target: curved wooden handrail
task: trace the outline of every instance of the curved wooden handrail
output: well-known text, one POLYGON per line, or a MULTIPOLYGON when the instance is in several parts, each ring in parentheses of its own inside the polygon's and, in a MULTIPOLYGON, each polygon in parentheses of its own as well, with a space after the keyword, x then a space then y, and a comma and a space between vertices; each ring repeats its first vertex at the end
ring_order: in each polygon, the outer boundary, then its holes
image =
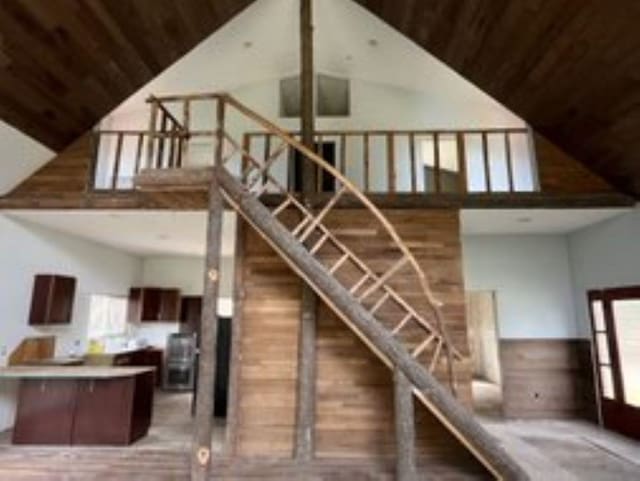
POLYGON ((440 307, 444 304, 434 296, 425 274, 420 267, 415 257, 404 243, 393 226, 376 206, 345 176, 337 169, 328 163, 320 156, 291 136, 284 130, 255 112, 227 93, 219 93, 212 97, 231 106, 253 121, 260 125, 266 130, 275 135, 294 149, 302 153, 305 157, 330 174, 349 190, 351 194, 363 204, 374 216, 384 228, 402 254, 407 258, 415 273, 418 278, 422 291, 434 315, 439 332, 444 340, 449 359, 454 348, 445 330, 440 307))

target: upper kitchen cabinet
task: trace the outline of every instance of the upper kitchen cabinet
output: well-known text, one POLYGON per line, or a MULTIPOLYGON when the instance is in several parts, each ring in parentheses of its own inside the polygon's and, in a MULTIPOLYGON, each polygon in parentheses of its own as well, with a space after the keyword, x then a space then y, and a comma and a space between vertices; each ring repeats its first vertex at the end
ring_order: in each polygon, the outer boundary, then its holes
POLYGON ((171 322, 178 321, 180 316, 180 289, 153 288, 144 287, 142 288, 131 288, 130 291, 128 309, 128 318, 129 322, 171 322))
POLYGON ((67 324, 71 323, 73 305, 76 285, 76 278, 57 275, 40 274, 35 276, 29 320, 29 325, 48 325, 67 324))

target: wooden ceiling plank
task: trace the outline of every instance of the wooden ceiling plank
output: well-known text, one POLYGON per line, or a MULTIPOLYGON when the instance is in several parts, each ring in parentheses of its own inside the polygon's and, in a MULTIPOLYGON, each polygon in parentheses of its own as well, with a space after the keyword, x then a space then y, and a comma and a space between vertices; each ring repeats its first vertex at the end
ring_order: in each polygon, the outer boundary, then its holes
POLYGON ((595 0, 525 0, 506 3, 502 0, 462 0, 455 2, 432 0, 421 3, 419 13, 414 0, 355 0, 360 4, 400 31, 509 108, 554 142, 624 191, 640 197, 636 152, 640 151, 640 117, 638 97, 640 90, 640 37, 636 28, 640 21, 640 2, 629 0, 606 2, 595 0))

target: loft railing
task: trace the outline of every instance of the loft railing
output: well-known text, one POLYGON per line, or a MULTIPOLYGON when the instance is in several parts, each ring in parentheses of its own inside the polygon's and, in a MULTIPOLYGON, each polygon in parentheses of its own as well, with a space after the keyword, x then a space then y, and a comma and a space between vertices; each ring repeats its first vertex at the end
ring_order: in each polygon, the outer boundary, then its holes
MULTIPOLYGON (((530 192, 537 190, 534 156, 531 147, 528 129, 511 128, 507 129, 421 130, 336 130, 318 131, 315 135, 316 151, 366 193, 454 194, 530 192)), ((249 132, 245 142, 250 153, 264 161, 273 155, 274 140, 272 135, 264 132, 249 132)), ((296 166, 295 159, 290 159, 286 181, 289 191, 298 191, 300 186, 299 170, 296 166)), ((318 190, 323 190, 322 178, 318 176, 318 190)), ((299 140, 300 134, 295 132, 290 134, 299 140)), ((284 152, 277 155, 291 155, 291 152, 284 152)))
MULTIPOLYGON (((536 163, 529 130, 524 128, 485 129, 374 130, 322 130, 315 133, 316 151, 363 192, 388 194, 461 194, 534 192, 538 190, 536 163)), ((202 98, 196 97, 174 103, 150 97, 151 117, 148 130, 103 130, 95 132, 95 152, 91 185, 93 189, 115 191, 133 189, 133 179, 143 167, 171 168, 211 166, 215 133, 208 124, 202 98)), ((248 125, 239 122, 235 127, 247 152, 263 162, 276 156, 279 164, 286 158, 286 166, 273 174, 291 192, 301 191, 300 161, 291 147, 278 148, 275 135, 265 131, 250 131, 248 125)), ((318 191, 330 191, 334 189, 329 179, 317 174, 318 191)), ((286 132, 294 138, 299 139, 299 132, 286 132)))
POLYGON ((187 156, 190 134, 187 129, 162 102, 156 101, 150 97, 151 112, 148 130, 99 130, 94 132, 94 154, 91 187, 95 190, 133 190, 133 180, 142 168, 179 168, 183 166, 183 161, 187 156))

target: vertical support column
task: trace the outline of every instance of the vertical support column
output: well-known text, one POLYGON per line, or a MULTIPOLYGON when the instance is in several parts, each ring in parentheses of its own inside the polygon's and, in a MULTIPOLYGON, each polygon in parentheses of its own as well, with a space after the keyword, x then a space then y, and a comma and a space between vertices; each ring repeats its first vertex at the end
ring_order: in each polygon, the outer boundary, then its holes
MULTIPOLYGON (((309 461, 313 458, 314 450, 316 359, 316 348, 315 344, 317 315, 317 296, 307 284, 303 283, 301 293, 301 321, 298 346, 297 397, 295 439, 293 456, 297 461, 304 462, 309 461)), ((310 149, 314 150, 313 42, 312 9, 312 0, 300 0, 300 40, 301 62, 301 131, 303 144, 310 149)), ((315 192, 317 169, 311 161, 306 158, 303 164, 303 193, 307 194, 315 192)))
POLYGON ((415 430, 414 407, 412 388, 410 381, 406 377, 397 367, 394 371, 394 398, 395 420, 396 454, 396 477, 397 481, 416 481, 417 477, 415 446, 415 430))
MULTIPOLYGON (((217 309, 220 263, 220 248, 222 232, 222 219, 224 203, 216 175, 212 175, 209 190, 206 264, 201 325, 197 394, 192 447, 191 481, 206 481, 209 477, 211 461, 211 449, 213 421, 216 344, 218 322, 217 309)), ((224 120, 224 100, 217 99, 217 143, 215 153, 215 165, 220 165, 222 157, 224 120)))

